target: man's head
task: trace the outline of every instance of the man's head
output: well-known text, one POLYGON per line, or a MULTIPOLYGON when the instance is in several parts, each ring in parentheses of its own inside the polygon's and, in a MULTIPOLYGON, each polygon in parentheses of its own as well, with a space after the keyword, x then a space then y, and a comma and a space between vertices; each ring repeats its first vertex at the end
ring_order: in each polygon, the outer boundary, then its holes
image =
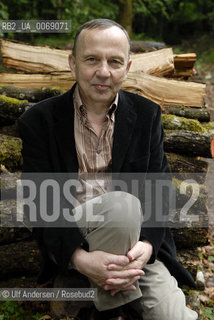
POLYGON ((83 103, 87 105, 102 104, 107 106, 110 105, 114 97, 121 87, 122 81, 126 78, 131 62, 129 58, 129 51, 130 47, 128 35, 124 28, 115 22, 107 19, 97 19, 88 22, 81 26, 76 35, 73 51, 72 55, 69 56, 69 62, 72 72, 78 83, 83 103))
POLYGON ((106 29, 115 26, 119 28, 123 31, 127 38, 128 44, 128 57, 130 53, 130 39, 127 31, 126 30, 126 29, 116 22, 112 20, 106 19, 93 19, 95 20, 91 20, 83 24, 78 30, 75 36, 73 47, 73 51, 72 53, 74 57, 76 56, 77 46, 79 36, 82 30, 87 29, 87 30, 96 29, 106 29))

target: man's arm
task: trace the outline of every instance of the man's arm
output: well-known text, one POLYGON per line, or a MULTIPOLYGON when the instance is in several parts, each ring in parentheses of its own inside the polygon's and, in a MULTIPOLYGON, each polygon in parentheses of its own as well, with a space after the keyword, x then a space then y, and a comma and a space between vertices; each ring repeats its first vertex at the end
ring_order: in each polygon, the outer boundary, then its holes
MULTIPOLYGON (((163 213, 166 217, 168 214, 168 209, 169 201, 168 194, 163 193, 161 200, 163 201, 163 209, 160 203, 157 203, 158 196, 156 199, 154 193, 152 196, 152 203, 144 199, 146 204, 147 202, 150 210, 151 208, 151 218, 147 221, 143 222, 141 230, 140 240, 146 240, 152 244, 153 249, 151 257, 147 263, 153 263, 157 257, 158 252, 165 237, 165 232, 167 224, 165 221, 160 221, 163 217, 163 213)), ((164 153, 164 149, 163 142, 164 134, 161 121, 161 108, 159 107, 153 122, 152 131, 151 141, 150 156, 150 160, 148 170, 148 179, 152 178, 152 183, 155 184, 155 192, 157 192, 157 186, 156 182, 160 180, 164 181, 165 180, 169 181, 169 186, 171 183, 171 176, 169 167, 167 159, 164 153)))

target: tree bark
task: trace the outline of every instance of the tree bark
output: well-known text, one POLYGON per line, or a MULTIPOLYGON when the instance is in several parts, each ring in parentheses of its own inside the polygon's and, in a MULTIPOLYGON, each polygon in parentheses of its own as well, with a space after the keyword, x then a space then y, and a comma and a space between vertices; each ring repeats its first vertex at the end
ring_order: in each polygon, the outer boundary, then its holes
MULTIPOLYGON (((122 85, 122 89, 141 95, 157 103, 162 106, 169 105, 179 106, 181 105, 195 107, 200 107, 204 106, 204 102, 206 85, 192 82, 178 81, 153 76, 143 73, 129 72, 127 78, 122 85)), ((55 72, 51 74, 18 74, 20 75, 5 73, 0 73, 0 84, 21 87, 33 88, 58 86, 62 89, 70 89, 76 80, 72 77, 70 72, 55 72)))
POLYGON ((193 68, 197 57, 195 53, 188 53, 186 54, 174 55, 174 65, 175 67, 173 77, 181 78, 186 78, 190 77, 193 73, 193 68))
POLYGON ((20 138, 13 137, 0 134, 0 146, 1 144, 0 153, 0 164, 4 165, 10 172, 13 172, 21 169, 22 163, 22 157, 21 153, 22 143, 20 138))
POLYGON ((130 38, 132 37, 132 0, 119 0, 119 23, 126 29, 128 33, 130 38))
POLYGON ((205 173, 206 175, 208 168, 208 163, 205 161, 200 159, 200 157, 194 157, 176 154, 174 153, 166 153, 167 158, 172 172, 179 173, 205 173))
POLYGON ((172 75, 174 71, 173 54, 172 48, 166 48, 164 49, 163 49, 146 53, 136 54, 131 56, 132 62, 130 69, 130 72, 137 72, 141 71, 145 73, 161 77, 169 75, 172 75))
POLYGON ((8 125, 9 124, 13 124, 18 117, 30 106, 33 104, 27 102, 27 100, 22 101, 14 98, 8 97, 7 97, 4 95, 0 95, 0 126, 8 125))
POLYGON ((149 41, 131 41, 131 49, 130 47, 131 52, 135 53, 139 53, 151 51, 154 51, 162 49, 165 47, 165 43, 161 42, 149 41))
POLYGON ((184 117, 186 118, 195 119, 201 122, 209 122, 210 120, 210 113, 207 108, 193 108, 182 106, 164 106, 163 109, 164 109, 164 113, 169 114, 171 114, 184 117))
POLYGON ((21 275, 21 276, 37 274, 39 270, 39 253, 35 241, 27 242, 21 242, 5 245, 0 245, 0 255, 1 259, 0 268, 0 279, 8 278, 8 277, 21 275))
POLYGON ((58 88, 46 88, 34 89, 22 88, 18 88, 11 86, 0 86, 0 95, 2 95, 21 100, 27 100, 30 102, 37 102, 51 97, 54 96, 62 94, 62 91, 58 88))
POLYGON ((214 156, 214 136, 209 134, 210 133, 199 133, 191 131, 177 131, 169 132, 165 131, 164 146, 165 151, 167 152, 171 152, 193 156, 197 155, 200 156, 204 157, 213 158, 214 156))
POLYGON ((18 70, 22 70, 26 72, 40 72, 65 71, 70 71, 68 63, 68 56, 71 52, 68 50, 53 49, 48 47, 36 46, 29 45, 15 41, 10 41, 1 39, 1 50, 3 59, 3 63, 6 68, 13 68, 18 70))
POLYGON ((204 246, 208 245, 208 241, 209 237, 208 228, 195 227, 193 228, 189 227, 183 228, 170 229, 172 230, 173 237, 175 241, 176 247, 179 249, 193 249, 200 246, 204 246))
POLYGON ((182 117, 169 114, 162 114, 162 120, 163 128, 169 130, 185 130, 199 132, 200 132, 204 133, 208 131, 202 126, 198 120, 193 119, 189 119, 182 117))

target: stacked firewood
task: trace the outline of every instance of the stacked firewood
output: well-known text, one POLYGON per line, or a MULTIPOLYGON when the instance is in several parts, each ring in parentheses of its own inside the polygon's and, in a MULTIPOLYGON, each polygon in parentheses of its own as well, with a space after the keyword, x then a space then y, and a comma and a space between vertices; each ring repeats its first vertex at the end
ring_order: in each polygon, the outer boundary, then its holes
MULTIPOLYGON (((131 54, 132 64, 127 78, 123 84, 123 89, 143 96, 150 99, 159 104, 163 112, 162 121, 165 132, 164 147, 172 170, 175 174, 174 183, 178 200, 174 215, 175 219, 171 223, 177 246, 181 248, 194 248, 208 243, 208 219, 207 196, 204 184, 205 184, 208 165, 204 157, 214 158, 214 123, 210 121, 210 114, 204 103, 206 93, 204 84, 187 81, 188 77, 192 74, 196 57, 194 53, 175 55, 170 47, 162 49, 145 53, 131 54), (182 194, 183 182, 190 179, 191 174, 198 173, 199 196, 197 200, 190 210, 190 218, 192 213, 200 218, 196 221, 192 219, 183 220, 179 217, 183 212, 184 206, 190 199, 193 191, 186 187, 187 192, 182 194)), ((37 47, 10 41, 1 40, 1 50, 4 67, 15 69, 17 73, 10 73, 4 72, 0 73, 0 161, 2 173, 10 175, 15 172, 19 176, 22 164, 21 149, 21 142, 16 129, 16 120, 21 114, 35 103, 42 100, 62 93, 74 84, 75 80, 72 76, 67 62, 70 51, 53 49, 46 47, 37 47)), ((31 231, 22 228, 21 230, 15 229, 0 228, 0 253, 1 257, 0 272, 2 276, 21 273, 23 274, 37 272, 38 268, 38 253, 34 242, 28 241, 31 237, 31 231), (17 246, 16 241, 23 243, 20 251, 17 246), (14 259, 12 265, 10 259, 14 259)), ((0 217, 7 211, 8 203, 13 197, 16 177, 9 186, 2 183, 2 194, 6 197, 2 202, 0 217)))

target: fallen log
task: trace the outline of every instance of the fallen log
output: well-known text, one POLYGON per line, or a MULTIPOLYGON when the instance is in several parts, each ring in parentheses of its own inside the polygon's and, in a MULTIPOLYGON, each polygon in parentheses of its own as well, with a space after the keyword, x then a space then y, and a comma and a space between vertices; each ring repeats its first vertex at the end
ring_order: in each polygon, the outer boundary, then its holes
MULTIPOLYGON (((127 78, 122 85, 122 89, 144 96, 161 105, 161 106, 170 105, 178 106, 182 105, 194 107, 200 107, 204 106, 204 98, 206 94, 205 89, 207 85, 192 82, 178 81, 157 77, 142 73, 133 72, 129 72, 127 78)), ((66 90, 71 88, 75 81, 70 72, 57 72, 49 74, 20 74, 0 73, 0 85, 11 85, 17 87, 39 88, 40 87, 51 87, 56 86, 66 90)))
POLYGON ((0 86, 0 95, 2 95, 21 100, 26 100, 30 102, 37 102, 51 97, 54 96, 62 94, 62 90, 58 88, 48 88, 34 89, 22 88, 18 88, 10 86, 0 86))
POLYGON ((171 152, 189 155, 192 156, 199 156, 211 158, 214 158, 214 136, 208 133, 199 133, 191 131, 165 131, 164 146, 165 151, 167 152, 171 152))
POLYGON ((207 123, 202 123, 202 126, 208 131, 206 132, 210 132, 209 133, 214 135, 214 121, 211 121, 207 123))
POLYGON ((18 117, 32 104, 27 101, 28 100, 19 100, 14 98, 8 97, 7 97, 4 95, 0 95, 0 126, 11 124, 13 124, 18 117))
POLYGON ((171 229, 176 246, 179 249, 192 249, 196 248, 200 246, 204 246, 208 245, 209 241, 208 242, 209 236, 208 228, 204 228, 196 226, 197 227, 190 227, 178 228, 174 229, 171 225, 171 229))
POLYGON ((161 42, 149 41, 131 41, 130 46, 131 53, 132 52, 136 53, 141 52, 150 51, 163 49, 165 47, 165 43, 161 42))
POLYGON ((14 41, 10 41, 1 39, 1 49, 3 61, 4 66, 8 68, 12 68, 23 71, 32 73, 33 72, 40 72, 65 71, 69 71, 68 59, 69 51, 57 49, 53 49, 49 47, 35 46, 25 44, 14 41))
POLYGON ((21 153, 22 143, 20 138, 8 136, 0 134, 0 146, 1 144, 0 153, 0 164, 4 165, 9 171, 13 172, 17 170, 20 170, 22 165, 22 157, 21 153))
POLYGON ((198 56, 194 53, 185 53, 187 54, 182 54, 174 55, 174 61, 175 69, 191 68, 192 69, 196 61, 197 57, 198 56))
POLYGON ((32 234, 28 229, 18 228, 10 228, 2 227, 4 228, 0 228, 0 246, 3 245, 18 242, 28 240, 32 238, 32 234))
POLYGON ((198 120, 192 119, 188 119, 184 117, 177 116, 169 114, 162 114, 162 120, 163 128, 169 130, 185 130, 197 132, 201 132, 204 133, 208 131, 202 126, 198 120))
POLYGON ((15 124, 12 124, 0 127, 0 134, 8 135, 11 136, 15 137, 19 137, 18 129, 17 124, 17 122, 13 123, 15 124))
POLYGON ((186 118, 195 119, 201 122, 209 122, 210 120, 210 113, 207 108, 198 108, 182 106, 163 106, 163 113, 177 115, 177 116, 181 116, 186 118))
POLYGON ((144 96, 149 99, 157 103, 162 106, 167 105, 172 105, 176 106, 182 105, 194 107, 200 107, 204 106, 204 100, 206 93, 205 91, 206 85, 192 82, 179 81, 166 79, 153 76, 147 74, 139 73, 133 73, 129 72, 127 79, 123 84, 122 89, 144 96))
POLYGON ((174 70, 173 55, 172 49, 171 48, 167 48, 165 49, 164 49, 147 53, 140 54, 134 55, 131 56, 132 63, 130 68, 130 72, 137 72, 141 71, 148 74, 154 75, 159 77, 173 74, 174 70))
POLYGON ((201 157, 194 157, 188 156, 172 153, 166 153, 167 158, 172 172, 177 173, 201 173, 206 174, 208 169, 208 163, 200 158, 201 157))
POLYGON ((1 259, 0 268, 0 279, 7 278, 13 276, 22 276, 29 275, 38 274, 39 268, 39 253, 37 248, 37 244, 33 241, 27 242, 21 241, 21 242, 5 245, 0 245, 0 255, 1 259))
POLYGON ((204 214, 206 218, 208 210, 207 207, 208 200, 208 196, 205 185, 200 183, 200 174, 185 173, 183 174, 174 174, 172 179, 173 183, 173 192, 171 196, 171 211, 172 217, 171 221, 176 224, 177 220, 180 224, 183 218, 184 222, 184 227, 189 223, 189 216, 191 221, 191 215, 196 215, 202 217, 202 221, 206 224, 203 224, 200 220, 200 226, 205 227, 209 226, 207 220, 204 220, 204 214))
POLYGON ((181 180, 192 179, 196 179, 199 184, 204 184, 205 182, 208 170, 208 163, 200 158, 201 157, 194 157, 188 156, 172 153, 166 153, 166 154, 171 171, 176 178, 181 180))
POLYGON ((187 78, 193 75, 193 68, 197 57, 195 53, 186 53, 188 54, 184 54, 174 55, 174 65, 175 67, 173 77, 179 78, 184 79, 182 78, 187 78))
POLYGON ((58 87, 63 90, 67 90, 70 89, 75 82, 75 79, 72 77, 71 72, 52 72, 54 73, 42 74, 24 74, 0 73, 0 85, 5 85, 23 88, 36 89, 43 87, 58 87))
MULTIPOLYGON (((6 40, 1 40, 1 48, 4 66, 8 68, 12 68, 23 71, 32 73, 33 72, 42 73, 42 72, 65 71, 71 71, 68 62, 68 56, 70 53, 70 51, 56 49, 45 47, 33 46, 6 40)), ((173 74, 174 68, 174 60, 173 53, 171 48, 166 48, 164 49, 144 54, 135 55, 131 55, 132 63, 131 69, 133 72, 138 71, 142 71, 146 73, 154 74, 158 76, 173 74)))

